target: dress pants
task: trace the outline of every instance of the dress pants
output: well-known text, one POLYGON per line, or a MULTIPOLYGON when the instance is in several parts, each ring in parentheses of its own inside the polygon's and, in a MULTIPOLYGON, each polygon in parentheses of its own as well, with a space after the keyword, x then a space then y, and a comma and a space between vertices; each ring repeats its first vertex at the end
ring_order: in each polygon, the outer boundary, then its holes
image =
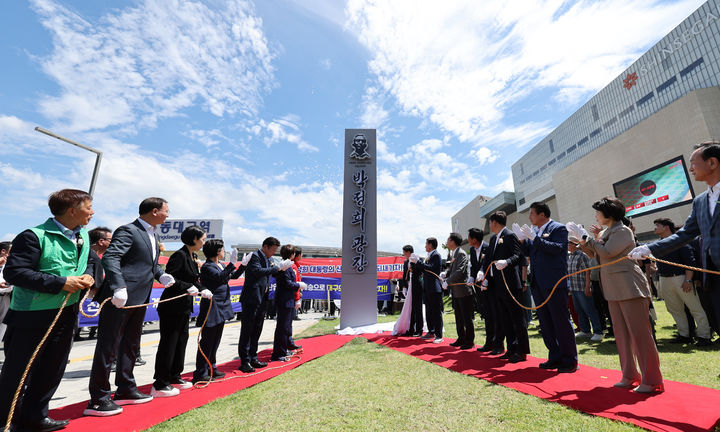
POLYGON ((262 331, 267 305, 267 294, 260 304, 242 304, 241 319, 241 329, 238 346, 238 354, 242 364, 248 364, 250 361, 257 360, 258 341, 262 331))
MULTIPOLYGON (((568 308, 568 288, 560 284, 546 305, 537 309, 537 313, 544 342, 549 351, 548 361, 569 367, 576 366, 578 361, 577 350, 573 328, 570 320, 568 308)), ((543 303, 549 294, 552 287, 548 288, 540 287, 533 279, 532 290, 533 297, 536 305, 543 303)))
POLYGON ((412 298, 411 315, 410 326, 408 331, 413 334, 422 333, 424 325, 423 319, 422 306, 423 301, 422 300, 422 289, 419 285, 418 287, 412 286, 412 298))
POLYGON ((474 312, 473 295, 461 297, 455 297, 455 314, 456 328, 458 336, 457 340, 461 346, 474 344, 474 337, 475 337, 473 321, 474 312))
POLYGON ((529 340, 524 312, 512 298, 520 299, 522 295, 521 290, 511 289, 513 297, 508 292, 503 281, 492 280, 490 284, 497 295, 499 308, 499 313, 507 342, 507 350, 509 353, 530 354, 529 340))
MULTIPOLYGON (((21 394, 13 416, 13 424, 36 423, 48 416, 48 404, 58 387, 63 376, 71 348, 74 330, 78 320, 78 304, 64 308, 53 330, 36 357, 25 382, 25 391, 21 394)), ((0 425, 5 426, 12 401, 23 373, 33 353, 47 330, 47 327, 30 328, 10 324, 7 329, 4 344, 5 360, 0 373, 0 425)))
POLYGON ((286 307, 278 304, 276 325, 274 335, 273 349, 272 356, 276 358, 287 356, 291 346, 292 326, 292 318, 294 307, 286 307))
POLYGON ((189 322, 190 312, 183 314, 159 313, 160 323, 160 339, 156 355, 155 364, 154 385, 157 390, 170 385, 172 380, 180 379, 183 371, 187 343, 189 335, 189 322))
POLYGON ((629 381, 636 380, 642 376, 641 384, 654 385, 662 384, 662 377, 659 367, 659 356, 653 337, 648 315, 649 299, 641 297, 622 301, 609 301, 609 307, 612 318, 615 338, 620 360, 623 379, 629 381), (639 374, 636 365, 636 358, 640 368, 639 374))
POLYGON ((97 339, 90 377, 89 386, 91 401, 110 400, 111 396, 111 389, 109 380, 111 364, 117 357, 117 362, 115 382, 117 389, 116 394, 126 394, 138 389, 133 374, 142 332, 142 327, 147 307, 128 309, 119 309, 110 304, 102 308, 99 319, 97 339))
POLYGON ((696 292, 694 286, 692 290, 688 292, 683 291, 682 286, 685 279, 685 274, 676 276, 660 276, 658 285, 659 295, 664 299, 667 310, 671 314, 677 325, 679 335, 687 337, 690 336, 690 329, 688 319, 684 309, 686 306, 697 324, 696 335, 701 338, 707 339, 711 339, 711 332, 707 317, 696 292))
POLYGON ((486 339, 484 347, 503 350, 504 348, 505 330, 500 309, 499 299, 494 287, 488 285, 488 289, 482 292, 485 294, 487 315, 485 319, 486 339))
POLYGON ((426 294, 426 309, 428 325, 428 328, 431 328, 436 338, 442 338, 443 330, 442 307, 442 292, 430 292, 426 294))
POLYGON ((201 334, 201 338, 199 346, 202 350, 202 353, 198 349, 196 356, 196 368, 193 375, 195 381, 210 375, 211 366, 214 375, 217 370, 216 363, 216 355, 223 333, 225 323, 223 322, 216 326, 209 327, 207 326, 202 329, 201 334), (203 356, 203 352, 207 357, 211 364, 210 366, 203 356))

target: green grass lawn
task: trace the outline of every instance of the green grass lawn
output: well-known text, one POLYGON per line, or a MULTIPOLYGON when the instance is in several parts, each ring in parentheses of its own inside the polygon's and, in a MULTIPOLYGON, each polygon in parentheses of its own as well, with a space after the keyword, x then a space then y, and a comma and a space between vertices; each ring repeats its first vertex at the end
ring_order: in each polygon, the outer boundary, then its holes
MULTIPOLYGON (((456 373, 367 341, 362 338, 357 338, 338 350, 267 381, 172 419, 151 429, 155 431, 180 431, 207 428, 211 418, 213 432, 242 430, 263 431, 337 430, 428 431, 497 431, 608 431, 641 430, 630 425, 584 414, 553 403, 475 378, 456 373)), ((656 304, 659 320, 657 329, 662 371, 665 378, 720 389, 717 345, 707 349, 668 343, 673 334, 672 320, 661 301, 656 304)), ((603 368, 620 369, 613 338, 599 343, 592 343, 586 340, 578 344, 581 363, 603 368)), ((339 320, 320 322, 299 335, 296 339, 332 333, 339 320)), ((536 325, 530 328, 531 351, 534 356, 545 357, 546 351, 536 325)), ((454 316, 450 313, 444 315, 447 337, 455 338, 454 316)), ((480 342, 485 334, 479 327, 475 342, 480 342)), ((397 317, 379 317, 379 321, 392 321, 397 317)))

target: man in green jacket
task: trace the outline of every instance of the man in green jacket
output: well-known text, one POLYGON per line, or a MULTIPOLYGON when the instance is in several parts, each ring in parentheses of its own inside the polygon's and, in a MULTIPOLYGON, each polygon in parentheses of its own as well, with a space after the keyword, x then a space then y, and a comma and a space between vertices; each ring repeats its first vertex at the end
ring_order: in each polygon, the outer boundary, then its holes
POLYGON ((9 310, 4 320, 7 327, 4 342, 6 358, 0 373, 0 427, 4 427, 8 419, 11 404, 26 365, 59 311, 60 316, 48 338, 39 352, 25 381, 25 390, 21 394, 12 417, 13 423, 18 430, 49 431, 61 429, 69 423, 64 420, 55 420, 48 417, 48 405, 60 382, 65 370, 78 317, 78 309, 83 290, 92 287, 93 278, 85 273, 89 254, 90 242, 85 228, 94 214, 91 195, 79 190, 64 189, 50 195, 48 205, 53 216, 42 224, 21 233, 13 240, 12 251, 5 266, 3 275, 7 282, 15 286, 9 310), (66 296, 68 300, 61 311, 66 296))

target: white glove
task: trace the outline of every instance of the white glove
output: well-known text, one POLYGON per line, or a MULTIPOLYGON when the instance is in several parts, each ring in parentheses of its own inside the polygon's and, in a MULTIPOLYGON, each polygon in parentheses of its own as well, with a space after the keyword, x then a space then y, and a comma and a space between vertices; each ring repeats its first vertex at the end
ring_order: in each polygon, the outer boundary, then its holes
POLYGON ((483 291, 487 290, 488 284, 487 278, 485 281, 484 279, 481 285, 481 290, 483 291))
POLYGON ((297 300, 295 303, 295 308, 298 309, 301 307, 301 300, 297 300))
POLYGON ((499 270, 502 270, 508 266, 507 260, 499 260, 495 263, 495 267, 499 270))
POLYGON ((279 265, 279 269, 282 271, 284 271, 291 267, 293 263, 294 262, 288 259, 287 259, 282 261, 281 261, 279 265))
POLYGON ((409 261, 412 263, 417 263, 419 260, 419 256, 417 254, 413 253, 412 253, 409 258, 409 261))
POLYGON ((475 279, 478 280, 483 280, 484 276, 484 273, 481 269, 477 274, 475 279))
POLYGON ((211 291, 207 289, 203 289, 200 293, 201 297, 206 299, 210 299, 214 296, 213 295, 211 291))
POLYGON ((523 235, 527 238, 531 240, 531 241, 535 239, 537 235, 535 231, 531 227, 526 224, 524 224, 520 229, 523 235))
POLYGON ((469 285, 473 285, 475 282, 475 278, 473 277, 468 277, 467 282, 465 282, 469 285))
POLYGON ((247 266, 252 256, 253 255, 249 253, 245 253, 242 259, 241 264, 243 266, 247 266))
POLYGON ((118 308, 122 308, 126 304, 128 297, 126 288, 121 288, 114 291, 113 296, 111 302, 114 306, 118 308))
POLYGON ((446 272, 444 271, 442 272, 441 272, 439 276, 440 276, 441 279, 446 279, 446 272))
POLYGON ((577 238, 578 240, 582 240, 584 236, 588 236, 588 232, 581 226, 580 225, 573 222, 567 222, 566 227, 570 236, 577 238))
POLYGON ((403 296, 407 296, 407 290, 408 292, 407 288, 403 288, 403 296))
POLYGON ((193 286, 187 289, 187 293, 194 297, 198 295, 199 291, 197 287, 193 286))
POLYGON ((299 282, 300 288, 301 290, 305 290, 307 288, 307 284, 304 282, 299 282))
POLYGON ((230 253, 229 256, 229 262, 233 264, 234 266, 237 262, 238 256, 238 250, 235 248, 233 248, 230 253))
POLYGON ((165 273, 158 278, 159 282, 166 288, 174 284, 175 280, 173 276, 169 274, 165 273))
POLYGON ((642 246, 635 247, 628 255, 629 258, 635 260, 640 260, 645 259, 649 256, 651 255, 651 251, 647 245, 640 245, 642 246))
POLYGON ((442 289, 445 290, 448 288, 448 283, 444 281, 442 284, 442 289))
POLYGON ((513 223, 511 229, 513 233, 517 236, 519 240, 523 241, 526 237, 523 233, 519 224, 515 223, 513 223))

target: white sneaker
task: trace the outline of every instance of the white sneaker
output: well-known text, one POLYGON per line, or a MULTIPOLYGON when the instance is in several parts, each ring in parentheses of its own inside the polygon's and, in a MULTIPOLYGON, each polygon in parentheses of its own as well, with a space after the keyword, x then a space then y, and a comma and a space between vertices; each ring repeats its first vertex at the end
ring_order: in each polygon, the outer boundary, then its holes
POLYGON ((585 332, 580 331, 580 332, 575 333, 575 337, 577 338, 584 337, 590 337, 591 335, 591 333, 585 332))
POLYGON ((594 342, 598 342, 603 340, 604 336, 603 334, 593 334, 593 335, 590 340, 594 342))
POLYGON ((176 381, 178 382, 172 382, 171 385, 176 388, 181 390, 185 390, 191 388, 193 386, 191 382, 186 381, 182 379, 180 379, 176 381))
POLYGON ((443 342, 445 340, 442 338, 435 338, 433 341, 434 344, 439 344, 443 342))
POLYGON ((176 396, 180 394, 180 390, 176 388, 171 386, 167 386, 162 389, 157 389, 153 386, 151 390, 151 395, 155 398, 163 398, 176 396))

